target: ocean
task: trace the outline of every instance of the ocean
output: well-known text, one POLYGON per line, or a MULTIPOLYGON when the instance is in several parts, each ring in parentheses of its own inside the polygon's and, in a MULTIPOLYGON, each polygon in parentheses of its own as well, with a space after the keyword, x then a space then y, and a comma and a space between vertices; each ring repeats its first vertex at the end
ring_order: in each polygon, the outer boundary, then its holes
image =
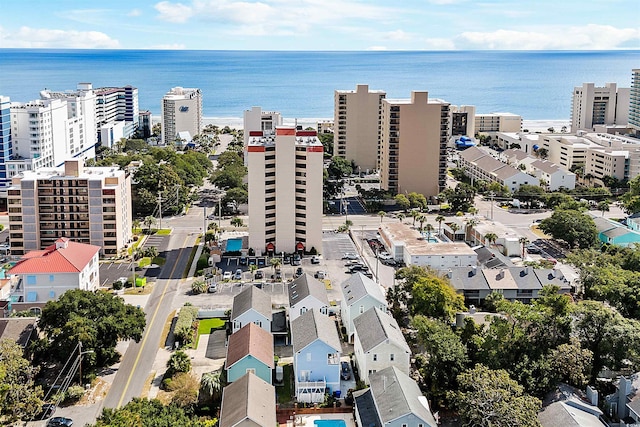
POLYGON ((640 67, 640 51, 378 51, 356 52, 224 51, 101 50, 0 49, 0 94, 21 102, 37 99, 41 89, 72 90, 80 82, 91 82, 95 87, 133 85, 139 89, 139 106, 158 116, 162 97, 172 86, 199 87, 203 93, 203 116, 210 118, 236 120, 251 106, 260 106, 264 109, 280 111, 285 118, 333 118, 334 90, 354 90, 357 84, 368 84, 371 89, 385 89, 388 98, 409 98, 412 90, 428 90, 430 98, 439 98, 456 105, 475 105, 477 113, 510 112, 521 115, 525 120, 566 120, 570 117, 572 89, 586 82, 594 82, 598 87, 612 81, 620 87, 631 87, 631 69, 640 67))

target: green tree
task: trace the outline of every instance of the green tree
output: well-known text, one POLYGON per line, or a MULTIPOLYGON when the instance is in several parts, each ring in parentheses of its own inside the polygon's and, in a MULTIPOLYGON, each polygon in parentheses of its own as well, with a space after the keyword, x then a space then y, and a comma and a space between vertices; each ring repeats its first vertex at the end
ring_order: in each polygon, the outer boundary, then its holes
POLYGON ((444 279, 431 274, 430 276, 420 278, 412 287, 412 294, 413 296, 409 308, 411 315, 420 314, 448 321, 452 321, 455 317, 455 313, 461 311, 465 311, 464 301, 464 297, 460 294, 444 279))
POLYGON ((240 227, 244 226, 244 223, 241 217, 235 217, 231 219, 230 223, 231 225, 236 227, 240 227))
POLYGON ((602 216, 604 216, 604 213, 610 211, 610 205, 609 201, 605 201, 598 202, 597 209, 602 212, 602 216))
POLYGON ((80 341, 83 351, 94 351, 83 356, 83 374, 89 374, 119 361, 120 355, 116 350, 116 346, 119 341, 132 339, 137 342, 141 339, 145 324, 145 315, 141 309, 125 303, 119 296, 101 291, 93 292, 81 290, 68 290, 56 300, 47 302, 43 309, 38 325, 45 338, 39 341, 37 360, 50 360, 63 363, 72 355, 80 341))
POLYGON ((496 244, 495 243, 498 238, 497 234, 490 232, 492 233, 487 233, 484 237, 486 241, 488 241, 490 245, 496 244))
POLYGON ((216 404, 219 402, 222 396, 223 384, 223 370, 216 370, 218 371, 207 372, 203 374, 201 380, 200 385, 200 389, 216 404))
POLYGON ((435 221, 438 222, 438 235, 441 235, 441 230, 442 224, 445 220, 447 218, 443 217, 445 216, 440 215, 436 216, 435 221))
POLYGON ((134 399, 123 407, 116 409, 108 408, 104 408, 101 415, 96 421, 95 427, 131 427, 135 426, 146 427, 169 426, 194 427, 213 427, 215 420, 207 421, 203 421, 187 414, 186 410, 179 407, 178 405, 172 404, 166 406, 156 399, 150 400, 139 398, 132 398, 134 399))
POLYGON ((0 422, 12 423, 21 419, 29 419, 36 415, 42 403, 43 393, 41 387, 34 384, 34 378, 38 371, 36 367, 32 366, 29 361, 23 357, 23 349, 12 340, 4 339, 0 341, 0 422))
POLYGON ((531 208, 535 205, 544 200, 545 195, 545 191, 542 187, 534 185, 523 184, 513 193, 513 197, 521 201, 526 203, 531 208))
POLYGON ((334 156, 331 161, 327 169, 329 177, 333 179, 338 179, 338 180, 351 175, 353 171, 352 163, 348 160, 342 157, 334 156))
POLYGON ((191 288, 193 294, 198 295, 196 294, 201 294, 206 292, 208 287, 206 283, 201 280, 197 280, 192 283, 191 288))
POLYGON ((517 426, 526 427, 541 426, 537 418, 537 413, 541 407, 541 400, 524 393, 523 387, 511 378, 505 370, 491 370, 482 364, 475 367, 463 373, 458 376, 459 391, 454 395, 458 410, 464 426, 491 427, 512 427, 517 426))
POLYGON ((383 219, 386 215, 386 213, 384 211, 380 211, 376 214, 380 217, 380 222, 381 224, 383 219))
POLYGON ((399 194, 394 197, 397 206, 404 211, 408 210, 410 206, 410 202, 408 198, 403 194, 399 194))
POLYGON ((156 221, 155 217, 149 215, 144 218, 144 224, 147 228, 148 235, 149 233, 150 235, 152 225, 155 225, 156 221))
POLYGON ((424 195, 414 192, 412 192, 407 195, 407 197, 410 203, 410 207, 413 208, 417 208, 421 210, 426 209, 427 207, 427 201, 424 195))
POLYGON ((584 213, 571 210, 556 210, 552 215, 541 222, 539 228, 545 233, 550 235, 556 239, 563 240, 571 247, 588 248, 594 246, 597 241, 597 233, 595 224, 592 218, 588 215, 584 213))
POLYGON ((172 377, 178 373, 188 373, 191 369, 191 362, 189 357, 183 350, 178 350, 172 354, 167 362, 167 372, 164 377, 172 377))
POLYGON ((456 186, 455 190, 450 188, 445 189, 438 197, 445 200, 449 203, 451 210, 464 212, 473 206, 475 194, 476 194, 475 189, 470 185, 466 183, 460 183, 456 186))
POLYGON ((581 344, 576 338, 572 338, 569 343, 562 344, 551 351, 549 359, 551 362, 558 378, 560 380, 576 387, 581 388, 585 386, 589 381, 592 367, 593 354, 590 350, 582 348, 581 344))
POLYGON ((235 187, 237 188, 232 188, 228 190, 222 199, 222 205, 226 206, 231 203, 236 203, 236 207, 238 205, 247 203, 248 199, 248 191, 241 187, 235 187))
POLYGON ((270 259, 270 264, 272 267, 274 271, 279 269, 282 263, 282 259, 277 257, 274 257, 270 259))

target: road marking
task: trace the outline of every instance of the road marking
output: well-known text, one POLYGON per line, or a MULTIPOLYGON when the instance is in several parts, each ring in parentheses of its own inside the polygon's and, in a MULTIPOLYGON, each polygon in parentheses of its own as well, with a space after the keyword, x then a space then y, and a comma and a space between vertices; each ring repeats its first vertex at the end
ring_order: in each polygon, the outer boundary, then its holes
MULTIPOLYGON (((146 342, 152 328, 151 327, 155 320, 160 307, 161 307, 163 298, 164 298, 168 287, 171 280, 177 280, 175 279, 168 279, 166 284, 164 288, 148 327, 130 373, 120 398, 116 407, 116 410, 120 408, 125 395, 127 391, 140 358, 146 342)), ((173 277, 175 271, 179 263, 177 262, 180 258, 185 248, 186 243, 189 237, 187 235, 178 255, 175 263, 173 268, 170 273, 170 278, 173 277)))

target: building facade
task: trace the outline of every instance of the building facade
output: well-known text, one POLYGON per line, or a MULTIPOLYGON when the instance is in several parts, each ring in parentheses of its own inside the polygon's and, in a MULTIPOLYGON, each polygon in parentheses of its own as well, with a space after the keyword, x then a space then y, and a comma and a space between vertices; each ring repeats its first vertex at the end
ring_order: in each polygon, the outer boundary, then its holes
POLYGON ((131 178, 128 173, 113 167, 95 167, 85 168, 82 159, 67 160, 62 168, 43 168, 36 171, 28 171, 13 178, 12 185, 8 190, 8 200, 10 239, 12 255, 22 255, 31 250, 43 249, 52 244, 61 237, 66 237, 78 242, 101 247, 101 256, 116 256, 126 249, 132 240, 131 178))
POLYGON ((435 197, 444 189, 446 181, 446 152, 449 133, 449 103, 441 100, 428 98, 428 92, 413 91, 410 99, 382 99, 382 125, 380 151, 380 182, 381 188, 395 193, 416 192, 427 197, 435 197))
POLYGON ((379 146, 381 131, 381 115, 382 101, 386 96, 386 92, 379 90, 369 90, 368 85, 358 84, 355 90, 336 90, 334 94, 334 155, 354 162, 362 171, 379 169, 379 146))
POLYGON ((99 131, 98 136, 101 143, 105 145, 102 139, 101 129, 111 127, 116 123, 121 123, 123 138, 131 138, 138 128, 139 116, 138 89, 129 85, 122 87, 107 87, 95 89, 96 97, 96 121, 99 131))
POLYGON ((282 116, 279 112, 273 111, 263 111, 261 107, 255 106, 248 110, 244 110, 243 115, 244 143, 246 148, 251 131, 261 131, 265 137, 274 134, 277 126, 278 127, 282 126, 283 122, 282 116))
POLYGON ((571 123, 571 127, 572 133, 582 129, 592 130, 595 125, 611 125, 620 124, 625 125, 629 122, 630 88, 617 88, 616 83, 608 83, 603 87, 597 87, 592 83, 584 83, 582 86, 574 88, 572 100, 571 123))
POLYGON ((636 136, 640 136, 640 68, 632 70, 632 82, 630 92, 629 115, 629 124, 631 128, 636 132, 636 136))
POLYGON ((477 114, 475 117, 475 132, 491 134, 498 132, 520 132, 522 129, 522 117, 512 113, 505 112, 501 113, 477 114))
POLYGON ((161 114, 162 140, 165 145, 170 144, 175 142, 179 132, 188 131, 191 137, 200 134, 202 129, 202 94, 199 88, 190 88, 174 87, 163 97, 161 105, 161 114))
POLYGON ((475 137, 475 118, 476 110, 475 106, 466 106, 464 105, 459 107, 455 106, 452 106, 451 111, 451 136, 464 136, 475 137))
POLYGON ((315 131, 298 131, 291 127, 279 127, 273 136, 266 136, 260 131, 251 132, 247 149, 249 200, 249 247, 260 253, 274 253, 301 251, 315 249, 319 251, 322 247, 323 179, 323 147, 315 131))
POLYGON ((6 162, 11 158, 13 151, 12 147, 11 130, 10 99, 9 97, 0 96, 0 200, 3 201, 0 207, 6 208, 6 191, 10 181, 7 176, 7 167, 6 162))

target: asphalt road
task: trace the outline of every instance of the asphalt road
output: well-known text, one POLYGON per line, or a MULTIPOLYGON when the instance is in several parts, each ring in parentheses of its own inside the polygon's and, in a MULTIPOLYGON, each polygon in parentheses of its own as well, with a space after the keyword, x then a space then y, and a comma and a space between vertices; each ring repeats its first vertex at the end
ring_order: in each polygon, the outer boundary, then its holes
POLYGON ((183 272, 187 265, 191 250, 194 244, 197 234, 179 231, 172 234, 166 254, 166 262, 162 269, 145 309, 147 325, 140 343, 133 342, 129 345, 105 400, 103 406, 109 408, 118 408, 124 405, 134 397, 140 396, 149 378, 154 360, 159 346, 164 325, 172 309, 172 303, 182 277, 183 272))

